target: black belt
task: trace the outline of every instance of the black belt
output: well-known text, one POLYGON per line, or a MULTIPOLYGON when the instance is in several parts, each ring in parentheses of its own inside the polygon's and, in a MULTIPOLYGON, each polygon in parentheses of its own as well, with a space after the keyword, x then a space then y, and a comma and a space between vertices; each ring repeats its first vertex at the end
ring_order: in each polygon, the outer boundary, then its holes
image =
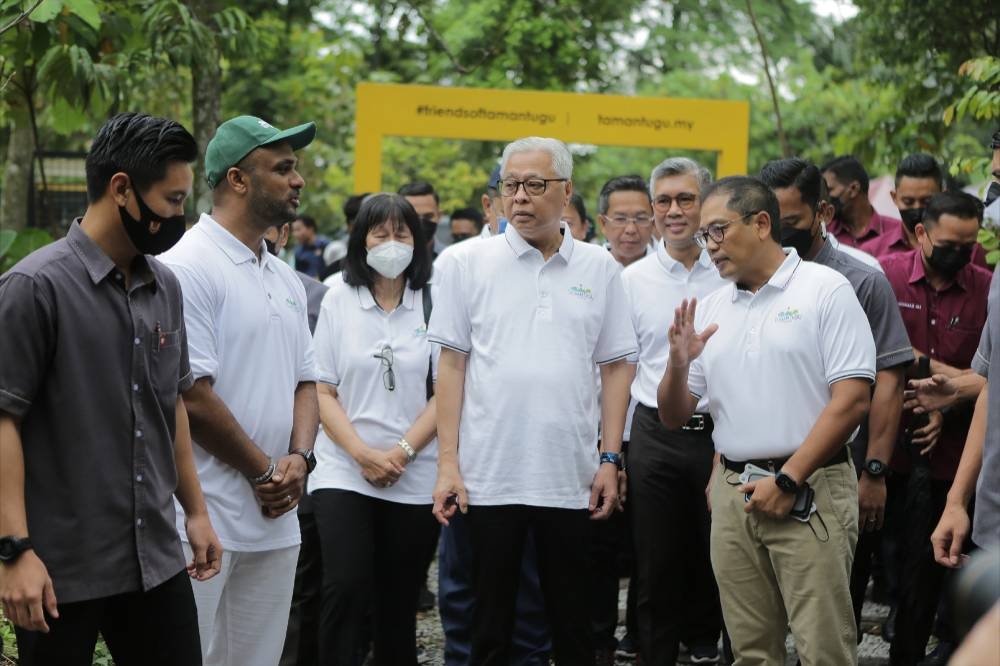
MULTIPOLYGON (((752 464, 761 468, 776 471, 780 470, 790 457, 775 458, 769 459, 757 459, 738 461, 730 460, 725 456, 721 456, 721 460, 723 464, 728 470, 741 473, 747 464, 752 464)), ((828 467, 833 465, 847 462, 849 458, 848 449, 845 445, 840 450, 819 467, 828 467)))
MULTIPOLYGON (((714 423, 709 413, 694 413, 691 417, 679 430, 698 432, 704 432, 710 435, 714 429, 714 423)), ((656 422, 660 423, 657 410, 640 403, 636 407, 637 410, 646 410, 656 422)))

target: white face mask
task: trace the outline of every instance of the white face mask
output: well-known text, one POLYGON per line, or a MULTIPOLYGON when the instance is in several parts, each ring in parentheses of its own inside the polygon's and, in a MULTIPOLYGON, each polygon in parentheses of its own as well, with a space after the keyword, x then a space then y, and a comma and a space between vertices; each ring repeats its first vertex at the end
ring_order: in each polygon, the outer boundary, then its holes
POLYGON ((366 263, 381 275, 389 279, 394 279, 404 272, 411 262, 413 254, 413 246, 395 240, 382 243, 368 250, 366 263))

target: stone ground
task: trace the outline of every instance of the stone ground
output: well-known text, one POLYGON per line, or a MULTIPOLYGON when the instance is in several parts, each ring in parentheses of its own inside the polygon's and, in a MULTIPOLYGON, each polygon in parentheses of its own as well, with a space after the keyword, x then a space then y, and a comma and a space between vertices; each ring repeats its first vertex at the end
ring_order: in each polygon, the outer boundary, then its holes
MULTIPOLYGON (((862 629, 864 633, 863 639, 859 646, 859 666, 882 666, 888 664, 889 646, 881 637, 881 624, 888 614, 889 610, 887 606, 866 601, 862 613, 862 629)), ((443 636, 437 609, 418 615, 417 631, 418 643, 425 649, 426 659, 422 663, 428 666, 443 666, 443 636)), ((623 579, 619 600, 619 611, 620 623, 618 629, 619 639, 624 633, 624 621, 627 580, 623 579)), ((795 666, 796 660, 793 643, 790 635, 787 641, 788 653, 787 666, 795 666)), ((429 578, 430 588, 436 595, 437 581, 436 561, 432 566, 429 578)), ((618 666, 634 665, 634 661, 618 659, 618 666)))

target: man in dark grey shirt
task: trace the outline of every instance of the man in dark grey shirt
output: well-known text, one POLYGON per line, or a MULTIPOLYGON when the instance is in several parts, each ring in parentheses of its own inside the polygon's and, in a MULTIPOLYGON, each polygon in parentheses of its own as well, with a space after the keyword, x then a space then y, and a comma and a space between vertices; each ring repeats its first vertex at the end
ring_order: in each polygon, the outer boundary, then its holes
MULTIPOLYGON (((826 200, 825 182, 816 166, 802 159, 791 158, 772 161, 765 165, 760 174, 761 180, 775 191, 780 205, 783 246, 794 248, 803 259, 824 265, 844 275, 851 284, 868 319, 876 346, 876 382, 869 413, 851 447, 859 477, 859 536, 852 573, 851 594, 860 637, 860 615, 871 567, 871 559, 878 545, 874 534, 882 528, 886 501, 885 475, 892 455, 903 403, 904 370, 915 359, 894 292, 884 274, 835 248, 827 241, 821 228, 832 217, 832 207, 826 200)), ((916 431, 914 442, 931 435, 929 431, 916 431)))
POLYGON ((90 664, 98 632, 102 633, 117 664, 201 664, 196 612, 189 576, 204 581, 218 572, 222 548, 211 525, 194 466, 187 417, 179 394, 192 386, 180 288, 172 272, 151 256, 177 242, 184 230, 183 204, 192 189, 191 163, 198 155, 193 137, 176 122, 129 112, 112 118, 99 131, 86 162, 89 206, 64 238, 29 255, 0 278, 0 320, 6 323, 0 342, 0 595, 5 615, 16 625, 20 664, 90 664), (175 524, 174 493, 184 507, 195 558, 186 568, 175 524))

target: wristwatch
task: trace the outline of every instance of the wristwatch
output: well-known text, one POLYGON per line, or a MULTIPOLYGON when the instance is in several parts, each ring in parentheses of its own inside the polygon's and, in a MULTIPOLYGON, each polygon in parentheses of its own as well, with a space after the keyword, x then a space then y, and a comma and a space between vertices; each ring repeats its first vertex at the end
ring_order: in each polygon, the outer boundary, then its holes
POLYGON ((783 492, 790 494, 794 494, 798 492, 799 486, 797 482, 789 475, 783 471, 779 471, 775 477, 775 482, 778 488, 783 492))
POLYGON ((289 454, 296 454, 302 456, 306 462, 307 466, 307 474, 309 474, 315 469, 317 462, 314 453, 312 449, 296 449, 289 452, 289 454))
POLYGON ((33 547, 28 537, 19 538, 14 536, 4 536, 0 538, 0 562, 9 563, 14 561, 24 552, 33 547))
POLYGON ((887 470, 887 465, 882 461, 874 458, 866 461, 864 469, 870 476, 878 478, 884 476, 887 470))
POLYGON ((607 452, 602 452, 600 455, 600 464, 609 463, 614 464, 617 469, 622 469, 621 455, 619 453, 607 452))

